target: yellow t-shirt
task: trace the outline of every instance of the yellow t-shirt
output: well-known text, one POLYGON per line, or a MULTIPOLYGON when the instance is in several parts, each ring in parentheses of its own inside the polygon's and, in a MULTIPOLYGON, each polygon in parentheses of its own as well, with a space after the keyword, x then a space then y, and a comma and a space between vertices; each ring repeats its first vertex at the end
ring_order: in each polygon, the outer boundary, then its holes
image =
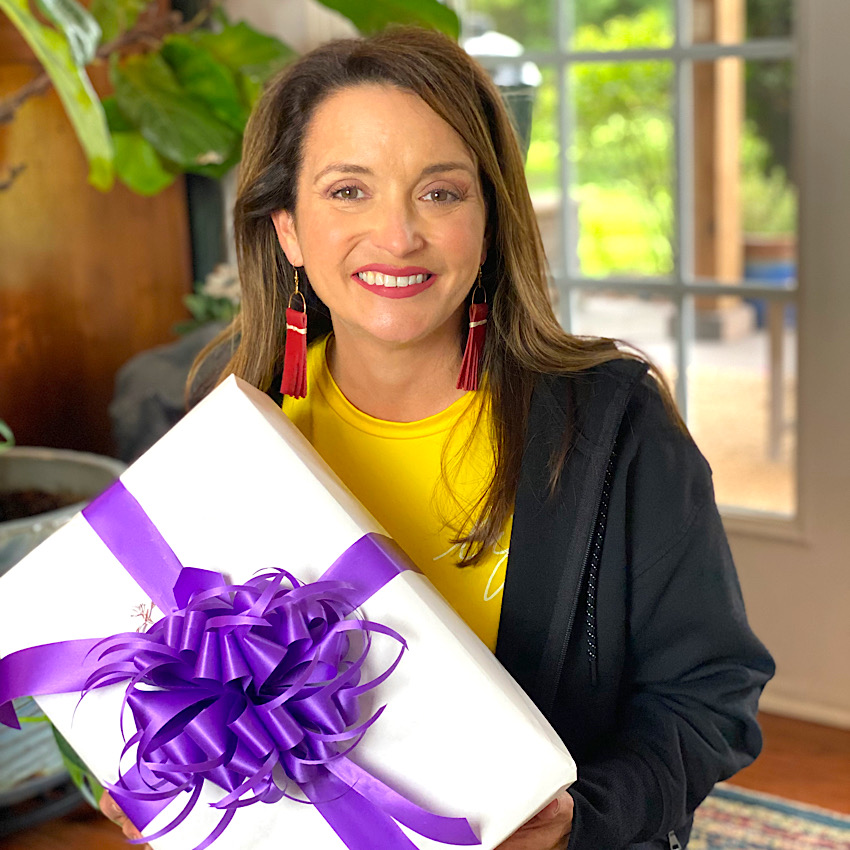
POLYGON ((457 566, 461 547, 451 542, 456 533, 449 523, 463 516, 458 506, 475 503, 491 477, 493 461, 489 404, 475 428, 479 406, 487 396, 482 392, 469 392, 442 412, 417 422, 401 423, 377 419, 355 408, 339 390, 326 363, 327 336, 309 346, 307 368, 309 390, 306 399, 284 398, 283 410, 335 472, 397 542, 488 647, 495 652, 512 520, 508 520, 496 545, 489 547, 479 565, 461 568, 457 566), (446 471, 452 488, 449 494, 441 474, 443 451, 448 439, 446 471), (466 453, 459 453, 474 429, 473 438, 466 453))

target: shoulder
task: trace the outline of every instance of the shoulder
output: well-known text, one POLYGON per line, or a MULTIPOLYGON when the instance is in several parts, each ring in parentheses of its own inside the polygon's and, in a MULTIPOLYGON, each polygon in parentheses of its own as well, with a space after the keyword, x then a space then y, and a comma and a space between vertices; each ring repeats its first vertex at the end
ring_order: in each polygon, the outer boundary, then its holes
POLYGON ((636 359, 617 359, 581 372, 541 376, 535 395, 538 405, 562 415, 573 428, 577 428, 588 443, 619 455, 654 446, 662 452, 701 457, 690 434, 665 396, 655 377, 649 373, 647 363, 636 359), (612 441, 609 446, 600 442, 608 430, 612 441))
POLYGON ((647 363, 630 357, 614 360, 577 372, 540 375, 533 396, 530 420, 532 431, 552 431, 556 440, 566 439, 573 447, 587 450, 607 456, 612 452, 619 428, 630 407, 644 400, 644 393, 640 392, 641 385, 649 387, 655 382, 647 376, 647 363))
POLYGON ((619 498, 619 515, 626 524, 632 548, 630 559, 633 565, 651 564, 659 552, 686 533, 702 512, 715 510, 711 470, 687 429, 666 401, 659 385, 643 361, 624 359, 609 362, 577 374, 544 376, 537 393, 544 401, 536 416, 538 432, 552 428, 568 438, 572 450, 565 455, 565 463, 597 476, 610 467, 613 483, 612 498, 619 498), (595 457, 596 462, 588 465, 582 461, 582 457, 595 457))
POLYGON ((655 380, 647 374, 634 388, 625 410, 618 434, 614 460, 616 473, 627 508, 626 520, 631 542, 630 561, 636 575, 651 567, 678 545, 685 546, 699 528, 702 533, 723 537, 715 502, 711 469, 689 432, 680 419, 670 411, 655 380))

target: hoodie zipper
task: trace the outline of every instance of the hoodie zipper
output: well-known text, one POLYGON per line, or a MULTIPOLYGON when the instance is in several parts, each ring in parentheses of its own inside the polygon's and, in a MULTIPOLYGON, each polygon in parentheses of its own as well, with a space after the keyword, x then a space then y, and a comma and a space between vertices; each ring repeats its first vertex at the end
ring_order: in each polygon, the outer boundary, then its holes
MULTIPOLYGON (((601 541, 604 537, 604 523, 602 527, 602 538, 598 536, 601 512, 604 504, 606 520, 614 458, 614 450, 612 452, 607 465, 599 498, 593 531, 588 539, 583 562, 582 575, 579 586, 584 582, 584 577, 588 572, 595 539, 599 542, 599 550, 601 554, 601 541)), ((559 681, 564 666, 578 606, 578 596, 576 596, 570 614, 563 640, 556 670, 556 677, 559 681)), ((595 595, 593 608, 594 619, 593 655, 589 658, 591 679, 596 684, 598 670, 595 641, 595 595)))
POLYGON ((587 592, 585 618, 586 632, 591 683, 593 687, 597 687, 598 677, 597 629, 596 603, 599 568, 607 521, 613 470, 614 457, 613 452, 606 468, 597 516, 593 533, 589 541, 585 561, 585 571, 587 575, 587 592))
POLYGON ((667 838, 670 850, 682 850, 682 846, 674 831, 671 830, 668 834, 667 838))

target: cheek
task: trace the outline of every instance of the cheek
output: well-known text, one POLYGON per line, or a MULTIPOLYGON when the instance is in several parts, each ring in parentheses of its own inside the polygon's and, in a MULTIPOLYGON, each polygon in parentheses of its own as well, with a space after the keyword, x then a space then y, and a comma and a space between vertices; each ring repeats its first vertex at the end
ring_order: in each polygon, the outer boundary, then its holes
POLYGON ((455 228, 442 242, 442 249, 445 255, 453 258, 455 262, 471 268, 477 268, 481 263, 481 259, 484 249, 484 238, 483 231, 479 234, 474 226, 455 228))
POLYGON ((329 269, 345 261, 348 252, 357 238, 357 232, 350 222, 335 216, 314 216, 306 220, 301 232, 302 236, 301 244, 306 257, 317 268, 329 269))

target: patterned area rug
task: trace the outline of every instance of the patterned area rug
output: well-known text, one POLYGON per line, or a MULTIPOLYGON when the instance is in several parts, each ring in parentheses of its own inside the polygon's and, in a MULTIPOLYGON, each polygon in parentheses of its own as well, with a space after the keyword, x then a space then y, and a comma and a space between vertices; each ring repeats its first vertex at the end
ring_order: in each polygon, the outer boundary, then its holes
POLYGON ((805 805, 777 797, 720 784, 697 810, 692 835, 688 846, 689 850, 850 850, 850 816, 805 805))

